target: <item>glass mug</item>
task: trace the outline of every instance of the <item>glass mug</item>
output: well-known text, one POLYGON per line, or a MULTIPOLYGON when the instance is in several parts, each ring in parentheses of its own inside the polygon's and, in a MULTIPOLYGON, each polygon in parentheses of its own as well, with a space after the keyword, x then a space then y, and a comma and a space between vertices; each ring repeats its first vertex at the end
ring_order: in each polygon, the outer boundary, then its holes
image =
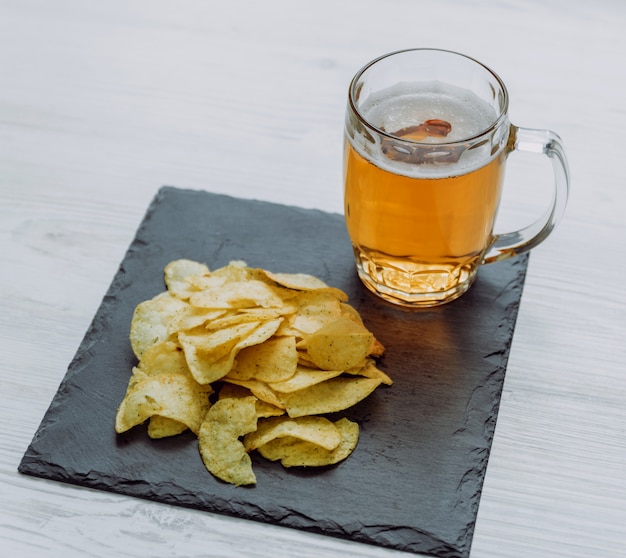
POLYGON ((514 126, 508 120, 508 95, 505 85, 495 73, 472 58, 450 51, 431 49, 410 49, 385 55, 369 63, 358 72, 350 84, 345 126, 344 171, 344 197, 346 225, 353 246, 358 274, 367 287, 385 300, 405 306, 428 307, 446 303, 460 296, 469 289, 481 264, 496 262, 525 252, 541 243, 552 231, 562 216, 568 198, 569 178, 568 164, 560 138, 552 131, 527 129, 514 126), (534 223, 516 232, 495 235, 493 229, 499 204, 507 156, 515 150, 545 154, 551 159, 555 177, 554 195, 546 213, 534 223))

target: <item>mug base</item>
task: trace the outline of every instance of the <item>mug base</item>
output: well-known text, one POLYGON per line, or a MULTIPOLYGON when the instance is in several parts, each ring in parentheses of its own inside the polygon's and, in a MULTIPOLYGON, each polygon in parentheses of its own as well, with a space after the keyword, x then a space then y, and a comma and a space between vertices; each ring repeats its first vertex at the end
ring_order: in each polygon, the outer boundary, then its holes
POLYGON ((476 276, 478 265, 476 260, 469 265, 453 266, 439 266, 419 264, 383 265, 376 263, 355 248, 355 255, 357 272, 362 283, 372 292, 384 300, 396 305, 415 308, 425 308, 443 305, 456 299, 468 291, 476 276))

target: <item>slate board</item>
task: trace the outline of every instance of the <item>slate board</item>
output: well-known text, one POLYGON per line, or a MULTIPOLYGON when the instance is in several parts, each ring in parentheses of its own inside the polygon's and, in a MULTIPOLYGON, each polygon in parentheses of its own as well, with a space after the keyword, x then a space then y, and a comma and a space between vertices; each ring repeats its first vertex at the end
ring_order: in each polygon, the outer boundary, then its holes
POLYGON ((372 296, 356 277, 350 245, 341 215, 164 186, 156 195, 54 399, 19 466, 20 473, 162 502, 240 517, 406 551, 441 557, 468 557, 495 426, 504 377, 528 261, 527 255, 481 268, 476 283, 466 295, 444 307, 419 311, 396 308, 372 296), (114 433, 114 414, 125 392, 131 368, 136 362, 127 339, 134 306, 164 290, 163 267, 177 257, 195 259, 216 268, 236 258, 273 271, 311 273, 346 291, 368 326, 388 349, 379 364, 396 381, 392 387, 380 387, 366 400, 342 415, 358 422, 361 428, 359 446, 350 458, 336 466, 312 470, 287 469, 257 457, 253 461, 258 484, 252 488, 236 488, 216 480, 204 469, 193 434, 155 441, 148 439, 144 425, 120 437, 114 433))

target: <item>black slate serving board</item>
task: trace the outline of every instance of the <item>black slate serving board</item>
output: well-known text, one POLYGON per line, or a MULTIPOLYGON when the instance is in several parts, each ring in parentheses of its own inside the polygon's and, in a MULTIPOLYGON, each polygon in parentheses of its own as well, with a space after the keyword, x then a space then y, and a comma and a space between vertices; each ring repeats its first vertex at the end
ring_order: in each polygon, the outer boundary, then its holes
POLYGON ((101 305, 18 469, 21 473, 162 502, 241 517, 407 551, 442 557, 468 557, 528 261, 527 255, 481 268, 474 287, 460 299, 440 308, 414 311, 393 307, 370 294, 358 281, 342 215, 164 186, 156 195, 101 305), (395 381, 393 387, 381 387, 365 401, 342 414, 360 423, 360 443, 351 457, 336 466, 314 470, 290 469, 253 457, 257 486, 239 489, 214 479, 202 464, 193 434, 155 441, 148 438, 143 425, 120 437, 114 433, 114 418, 135 361, 127 339, 134 306, 164 290, 163 267, 177 257, 195 259, 216 268, 236 258, 273 271, 311 273, 346 291, 368 326, 388 349, 379 364, 395 381))

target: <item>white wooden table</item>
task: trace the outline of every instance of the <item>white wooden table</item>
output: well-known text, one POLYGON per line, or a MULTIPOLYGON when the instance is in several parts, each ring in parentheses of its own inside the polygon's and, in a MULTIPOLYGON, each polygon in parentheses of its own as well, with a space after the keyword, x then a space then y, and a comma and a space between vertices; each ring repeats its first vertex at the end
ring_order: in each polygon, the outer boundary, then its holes
MULTIPOLYGON (((148 0, 0 0, 0 555, 10 557, 161 557, 184 556, 298 557, 397 556, 401 553, 281 528, 157 504, 18 475, 17 466, 49 404, 155 192, 163 184, 341 212, 341 138, 347 86, 354 72, 372 57, 401 48, 428 46, 457 50, 476 57, 497 71, 509 86, 512 122, 524 126, 554 129, 562 136, 569 154, 574 186, 566 216, 554 235, 532 254, 472 547, 472 557, 617 557, 626 554, 626 320, 624 222, 626 204, 623 137, 626 126, 626 4, 621 0, 384 1, 364 0, 297 2, 281 0, 219 2, 148 0)), ((520 156, 511 161, 500 227, 524 224, 539 214, 551 179, 548 163, 520 156)))

